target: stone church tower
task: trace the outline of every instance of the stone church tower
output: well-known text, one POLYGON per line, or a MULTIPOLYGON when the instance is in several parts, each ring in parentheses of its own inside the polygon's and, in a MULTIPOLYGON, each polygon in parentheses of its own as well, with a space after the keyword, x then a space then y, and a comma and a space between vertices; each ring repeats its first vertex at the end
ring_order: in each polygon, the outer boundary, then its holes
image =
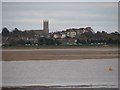
POLYGON ((45 35, 49 34, 49 21, 48 20, 44 20, 43 23, 43 28, 44 34, 47 34, 45 35))

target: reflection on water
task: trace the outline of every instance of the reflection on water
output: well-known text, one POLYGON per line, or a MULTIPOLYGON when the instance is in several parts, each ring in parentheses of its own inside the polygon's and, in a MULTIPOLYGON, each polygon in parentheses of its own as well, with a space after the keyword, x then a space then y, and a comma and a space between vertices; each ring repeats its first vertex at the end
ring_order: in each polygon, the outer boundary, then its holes
POLYGON ((91 85, 94 87, 118 87, 118 59, 88 59, 84 60, 66 60, 40 61, 4 61, 2 62, 3 66, 3 86, 22 86, 35 85, 39 85, 52 86, 50 85, 59 86, 78 85, 91 85), (111 67, 111 71, 110 69, 111 67), (105 85, 107 86, 104 86, 105 85))

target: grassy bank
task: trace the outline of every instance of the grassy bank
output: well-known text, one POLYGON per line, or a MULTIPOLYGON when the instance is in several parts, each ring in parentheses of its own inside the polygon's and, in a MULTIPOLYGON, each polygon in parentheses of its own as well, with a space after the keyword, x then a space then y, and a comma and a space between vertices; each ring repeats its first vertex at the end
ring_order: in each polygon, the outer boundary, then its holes
POLYGON ((58 49, 63 48, 63 49, 66 48, 116 48, 119 46, 117 45, 112 45, 114 44, 108 45, 92 45, 86 44, 88 45, 44 45, 34 46, 36 45, 32 46, 33 45, 27 46, 20 45, 18 46, 12 46, 2 47, 2 49, 55 49, 60 48, 58 49))

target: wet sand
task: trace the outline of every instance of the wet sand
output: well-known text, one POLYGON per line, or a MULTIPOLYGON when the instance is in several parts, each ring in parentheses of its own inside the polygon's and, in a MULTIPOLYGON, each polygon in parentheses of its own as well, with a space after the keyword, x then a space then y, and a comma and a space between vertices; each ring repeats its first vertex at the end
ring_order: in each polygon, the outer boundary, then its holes
POLYGON ((75 49, 77 48, 73 49, 75 48, 71 49, 6 49, 2 51, 2 59, 5 61, 20 61, 24 60, 22 61, 27 60, 71 60, 75 59, 73 60, 84 59, 105 59, 114 58, 118 58, 118 49, 116 48, 86 48, 88 49, 81 48, 75 49))

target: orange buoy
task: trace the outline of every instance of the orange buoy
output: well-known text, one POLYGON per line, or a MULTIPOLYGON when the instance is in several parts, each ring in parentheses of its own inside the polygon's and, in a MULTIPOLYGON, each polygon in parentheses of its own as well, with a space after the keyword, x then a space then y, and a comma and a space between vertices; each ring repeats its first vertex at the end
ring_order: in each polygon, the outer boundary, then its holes
POLYGON ((113 70, 112 67, 108 67, 110 68, 107 70, 112 71, 113 70))

